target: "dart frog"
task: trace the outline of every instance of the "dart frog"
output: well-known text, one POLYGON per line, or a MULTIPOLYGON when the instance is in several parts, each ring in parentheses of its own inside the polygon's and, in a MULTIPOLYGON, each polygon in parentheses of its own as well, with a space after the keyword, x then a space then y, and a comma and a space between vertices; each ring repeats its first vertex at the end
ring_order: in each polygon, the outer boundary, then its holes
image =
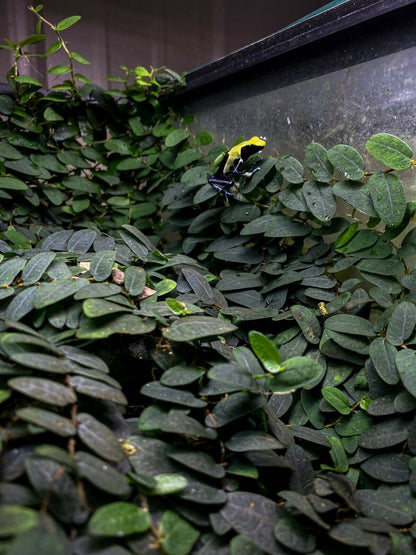
POLYGON ((244 141, 233 147, 224 155, 217 170, 208 180, 209 184, 220 193, 224 194, 226 198, 236 196, 229 190, 234 184, 234 177, 238 176, 250 177, 261 168, 258 167, 241 173, 239 169, 248 159, 252 155, 259 152, 264 148, 267 140, 263 137, 259 137, 255 136, 248 140, 244 141))

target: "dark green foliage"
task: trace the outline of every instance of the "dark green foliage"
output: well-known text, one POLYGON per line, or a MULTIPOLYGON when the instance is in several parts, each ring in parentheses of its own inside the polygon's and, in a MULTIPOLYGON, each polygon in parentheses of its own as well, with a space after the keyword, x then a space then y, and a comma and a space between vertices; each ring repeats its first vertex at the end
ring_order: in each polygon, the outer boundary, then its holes
MULTIPOLYGON (((158 73, 140 68, 126 72, 122 91, 104 91, 75 77, 74 64, 86 62, 79 54, 68 52, 68 66, 54 66, 53 73, 71 76, 60 88, 41 94, 35 80, 10 72, 16 94, 0 97, 3 137, 0 143, 1 238, 0 243, 0 533, 3 553, 121 553, 184 555, 192 553, 414 553, 416 506, 416 354, 416 283, 409 259, 416 253, 415 231, 408 227, 416 206, 405 198, 400 173, 413 165, 411 148, 396 137, 380 133, 367 141, 367 151, 388 168, 371 175, 358 151, 344 144, 328 149, 314 142, 306 148, 305 165, 291 156, 255 160, 261 170, 239 183, 237 197, 228 203, 206 182, 220 148, 202 154, 200 147, 212 142, 209 132, 193 136, 164 95, 177 80, 173 72, 158 73), (340 200, 353 208, 350 216, 335 216, 340 200)), ((79 19, 73 15, 52 27, 59 39, 49 47, 50 54, 64 47, 60 33, 79 19)), ((7 43, 19 61, 23 48, 45 38, 38 32, 19 44, 7 43)))

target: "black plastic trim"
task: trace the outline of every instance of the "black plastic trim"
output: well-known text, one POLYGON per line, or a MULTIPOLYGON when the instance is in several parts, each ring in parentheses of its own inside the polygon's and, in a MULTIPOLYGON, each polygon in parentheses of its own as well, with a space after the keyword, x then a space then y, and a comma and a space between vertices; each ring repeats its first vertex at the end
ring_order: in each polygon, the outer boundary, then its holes
POLYGON ((416 3, 416 0, 347 0, 347 1, 309 17, 238 50, 192 71, 187 74, 187 86, 184 93, 200 88, 253 67, 275 59, 283 55, 305 46, 373 19, 416 3))

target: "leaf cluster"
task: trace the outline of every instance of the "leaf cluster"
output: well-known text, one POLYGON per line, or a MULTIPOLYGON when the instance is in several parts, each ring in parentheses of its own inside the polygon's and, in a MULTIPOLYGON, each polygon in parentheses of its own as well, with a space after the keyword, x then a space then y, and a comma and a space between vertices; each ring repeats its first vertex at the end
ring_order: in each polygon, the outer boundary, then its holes
MULTIPOLYGON (((290 156, 251 159, 261 170, 235 184, 235 197, 228 202, 206 182, 223 147, 201 152, 213 139, 207 131, 193 137, 166 94, 181 80, 174 72, 137 67, 116 80, 123 88, 105 91, 88 82, 79 87, 71 68, 62 87, 42 92, 39 84, 15 73, 15 94, 0 97, 0 185, 1 205, 0 274, 0 544, 4 554, 31 553, 34 545, 46 555, 65 553, 209 554, 264 553, 413 553, 416 534, 416 378, 416 281, 411 259, 416 253, 416 235, 410 225, 416 205, 406 197, 403 184, 414 166, 412 149, 399 138, 385 133, 375 135, 365 144, 376 168, 375 172, 350 145, 307 145, 304 163, 290 156)), ((53 27, 58 39, 47 54, 64 47, 61 32, 79 20, 74 15, 53 26, 40 16, 41 6, 32 9, 40 22, 53 27)), ((7 45, 18 53, 36 40, 31 38, 7 45)))

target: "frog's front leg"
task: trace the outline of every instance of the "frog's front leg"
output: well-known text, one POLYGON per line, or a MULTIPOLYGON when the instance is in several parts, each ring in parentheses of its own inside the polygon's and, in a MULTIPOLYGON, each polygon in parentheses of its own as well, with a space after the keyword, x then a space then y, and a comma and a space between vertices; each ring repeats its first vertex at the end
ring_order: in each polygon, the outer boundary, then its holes
POLYGON ((235 166, 232 173, 243 177, 250 177, 256 172, 260 170, 260 167, 251 168, 251 169, 244 172, 241 172, 238 170, 239 166, 243 163, 243 159, 240 159, 235 166))
POLYGON ((260 167, 256 167, 244 172, 238 172, 237 171, 238 175, 246 177, 250 177, 255 173, 260 170, 260 167))

